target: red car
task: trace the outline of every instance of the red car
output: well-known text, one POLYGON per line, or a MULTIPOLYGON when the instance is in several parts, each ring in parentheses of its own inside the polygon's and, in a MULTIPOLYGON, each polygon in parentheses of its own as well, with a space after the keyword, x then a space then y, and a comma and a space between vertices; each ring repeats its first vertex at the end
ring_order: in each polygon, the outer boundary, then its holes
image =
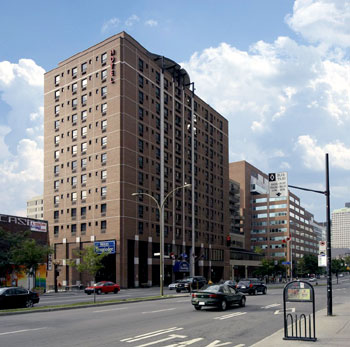
POLYGON ((119 285, 109 281, 102 281, 97 283, 93 286, 87 287, 85 289, 85 293, 89 295, 90 295, 95 292, 94 291, 98 294, 106 293, 104 294, 106 294, 111 292, 116 294, 120 291, 120 287, 119 285))

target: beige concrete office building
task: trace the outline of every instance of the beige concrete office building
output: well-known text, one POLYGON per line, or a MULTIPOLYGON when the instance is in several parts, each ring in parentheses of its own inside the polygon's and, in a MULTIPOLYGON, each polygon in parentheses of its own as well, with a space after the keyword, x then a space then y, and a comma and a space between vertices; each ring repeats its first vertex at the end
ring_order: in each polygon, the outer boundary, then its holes
POLYGON ((43 196, 41 195, 39 196, 33 197, 33 198, 27 201, 27 216, 28 218, 39 219, 43 220, 44 212, 43 210, 44 206, 43 196))
MULTIPOLYGON (((66 264, 75 256, 74 250, 80 250, 95 243, 98 248, 108 247, 113 251, 106 259, 106 268, 97 278, 116 281, 123 287, 134 287, 142 284, 159 285, 160 279, 159 253, 160 245, 159 211, 152 199, 144 195, 132 196, 134 192, 150 194, 158 200, 177 187, 190 183, 192 188, 178 190, 168 198, 164 210, 164 253, 177 259, 165 259, 165 283, 189 273, 178 273, 175 264, 178 260, 189 261, 192 274, 203 275, 209 279, 218 280, 229 274, 229 251, 224 242, 229 232, 228 183, 228 121, 192 92, 190 77, 176 62, 162 56, 150 53, 129 35, 122 32, 59 63, 58 67, 45 74, 45 113, 44 196, 44 217, 49 221, 50 241, 55 250, 53 259, 60 271, 58 281, 63 286, 86 284, 88 279, 66 264), (194 238, 195 251, 191 251, 194 238)), ((49 275, 49 284, 54 282, 53 270, 49 275)))
POLYGON ((275 198, 270 198, 268 194, 268 176, 257 168, 245 161, 234 162, 229 164, 229 177, 240 183, 241 191, 241 207, 243 214, 243 230, 245 237, 246 248, 253 251, 257 246, 264 252, 265 256, 276 259, 285 259, 289 262, 295 263, 306 254, 318 255, 318 245, 317 236, 312 225, 313 215, 302 207, 299 197, 289 191, 289 196, 282 196, 275 198))

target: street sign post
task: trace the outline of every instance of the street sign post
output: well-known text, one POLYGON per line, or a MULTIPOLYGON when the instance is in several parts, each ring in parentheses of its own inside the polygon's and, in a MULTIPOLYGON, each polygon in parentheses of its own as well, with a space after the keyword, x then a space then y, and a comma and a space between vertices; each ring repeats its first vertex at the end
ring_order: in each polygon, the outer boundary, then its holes
POLYGON ((269 190, 270 198, 273 197, 288 196, 288 173, 286 172, 282 172, 278 173, 269 173, 269 190))

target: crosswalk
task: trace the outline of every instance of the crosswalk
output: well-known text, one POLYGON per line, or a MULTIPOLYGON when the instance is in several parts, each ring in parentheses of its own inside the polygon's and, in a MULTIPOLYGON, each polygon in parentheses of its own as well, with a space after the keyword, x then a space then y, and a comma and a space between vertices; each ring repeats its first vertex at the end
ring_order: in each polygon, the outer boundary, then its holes
POLYGON ((170 328, 158 330, 130 337, 121 340, 119 341, 125 344, 122 346, 143 347, 153 346, 166 347, 184 347, 192 345, 194 347, 219 347, 223 346, 238 347, 244 347, 246 344, 234 344, 233 342, 227 341, 216 340, 209 342, 204 342, 204 337, 189 337, 186 335, 184 335, 180 332, 185 328, 177 327, 170 327, 170 328))
POLYGON ((231 318, 243 315, 244 315, 248 312, 234 312, 234 313, 223 315, 225 316, 221 316, 213 318, 214 319, 218 320, 222 320, 231 318))

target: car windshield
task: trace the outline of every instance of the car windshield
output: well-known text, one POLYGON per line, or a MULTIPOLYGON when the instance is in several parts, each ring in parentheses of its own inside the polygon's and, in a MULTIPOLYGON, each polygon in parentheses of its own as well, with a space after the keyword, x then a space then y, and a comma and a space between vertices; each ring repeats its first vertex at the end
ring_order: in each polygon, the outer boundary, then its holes
POLYGON ((240 286, 241 285, 249 286, 250 282, 248 281, 241 281, 237 284, 240 286))
POLYGON ((6 290, 8 288, 0 288, 0 294, 3 294, 6 290))
POLYGON ((213 286, 209 286, 202 291, 205 292, 213 292, 215 293, 220 291, 220 287, 222 286, 219 285, 211 285, 213 286))
POLYGON ((190 277, 188 278, 186 278, 179 281, 180 282, 186 282, 190 281, 190 282, 194 279, 190 277))
POLYGON ((96 286, 103 286, 104 284, 104 282, 99 282, 94 285, 96 286))

